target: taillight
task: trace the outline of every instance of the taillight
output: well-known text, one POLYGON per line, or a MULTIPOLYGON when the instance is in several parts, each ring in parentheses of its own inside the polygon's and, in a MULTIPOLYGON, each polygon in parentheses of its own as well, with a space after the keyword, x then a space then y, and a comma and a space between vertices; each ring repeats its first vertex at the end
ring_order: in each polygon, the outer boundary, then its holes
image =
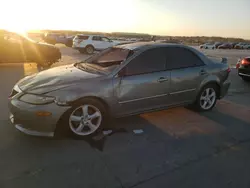
POLYGON ((241 64, 244 65, 249 65, 250 63, 250 62, 245 59, 242 59, 241 64))
POLYGON ((230 73, 231 71, 230 67, 228 67, 227 72, 230 73))

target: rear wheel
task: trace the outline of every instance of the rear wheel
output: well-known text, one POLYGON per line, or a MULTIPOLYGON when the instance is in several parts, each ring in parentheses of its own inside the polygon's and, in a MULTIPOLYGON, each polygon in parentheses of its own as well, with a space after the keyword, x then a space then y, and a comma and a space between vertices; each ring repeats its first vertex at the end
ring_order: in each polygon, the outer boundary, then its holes
POLYGON ((212 84, 207 84, 209 85, 204 86, 201 90, 197 97, 195 104, 196 109, 200 111, 208 111, 212 109, 215 105, 217 100, 218 88, 216 85, 212 84))
POLYGON ((91 54, 94 53, 94 47, 90 45, 88 47, 87 45, 85 49, 87 53, 87 54, 91 54))

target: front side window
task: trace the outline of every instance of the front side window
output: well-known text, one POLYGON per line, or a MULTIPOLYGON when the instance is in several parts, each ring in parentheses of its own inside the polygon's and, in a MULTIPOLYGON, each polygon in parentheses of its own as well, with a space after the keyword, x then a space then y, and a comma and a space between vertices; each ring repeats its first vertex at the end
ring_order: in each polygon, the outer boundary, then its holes
POLYGON ((166 49, 166 56, 167 68, 168 70, 184 68, 199 66, 203 66, 204 64, 202 60, 193 52, 188 49, 181 47, 169 47, 167 48, 166 49))
POLYGON ((154 49, 150 49, 140 54, 132 60, 129 63, 126 67, 126 75, 134 75, 145 74, 154 72, 163 71, 166 69, 166 60, 164 52, 164 48, 156 48, 154 49))
POLYGON ((107 38, 105 37, 104 37, 102 37, 101 40, 107 42, 111 41, 107 38))

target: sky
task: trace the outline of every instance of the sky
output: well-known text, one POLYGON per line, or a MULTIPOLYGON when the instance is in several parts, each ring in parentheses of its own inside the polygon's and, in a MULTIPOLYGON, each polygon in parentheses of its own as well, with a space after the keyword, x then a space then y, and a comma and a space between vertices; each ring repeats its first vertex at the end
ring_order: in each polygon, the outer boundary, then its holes
POLYGON ((1 0, 0 23, 0 28, 20 32, 29 30, 46 29, 56 29, 93 31, 108 32, 129 32, 146 33, 158 35, 185 36, 210 36, 237 37, 250 39, 250 0, 1 0))

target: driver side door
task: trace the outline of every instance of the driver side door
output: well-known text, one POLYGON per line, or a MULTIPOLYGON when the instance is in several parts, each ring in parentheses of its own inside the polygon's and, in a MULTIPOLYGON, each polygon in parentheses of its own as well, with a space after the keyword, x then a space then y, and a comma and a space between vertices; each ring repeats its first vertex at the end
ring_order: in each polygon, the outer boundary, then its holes
POLYGON ((116 111, 117 115, 119 116, 131 114, 138 113, 163 107, 169 103, 168 99, 168 95, 170 91, 170 71, 166 71, 166 61, 163 47, 162 48, 150 49, 140 54, 130 61, 125 68, 125 72, 123 76, 119 76, 115 77, 113 82, 115 95, 116 96, 119 108, 116 111))

